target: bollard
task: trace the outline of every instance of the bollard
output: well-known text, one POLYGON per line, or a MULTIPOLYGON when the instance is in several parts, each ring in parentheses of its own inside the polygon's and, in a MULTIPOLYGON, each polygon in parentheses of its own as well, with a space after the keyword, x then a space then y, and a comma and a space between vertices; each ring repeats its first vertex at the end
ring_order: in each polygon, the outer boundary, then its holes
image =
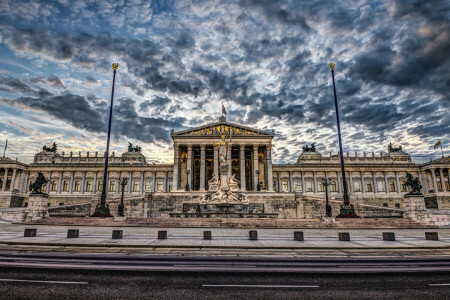
POLYGON ((257 231, 255 230, 251 230, 253 231, 249 231, 249 240, 258 240, 257 231))
POLYGON ((385 241, 395 241, 395 233, 393 232, 383 232, 382 234, 384 242, 385 241))
POLYGON ((36 237, 37 231, 37 229, 26 228, 24 231, 24 237, 36 237))
POLYGON ((211 240, 212 238, 212 236, 211 231, 203 231, 203 239, 206 240, 211 240))
POLYGON ((350 234, 347 232, 340 232, 338 233, 339 239, 339 241, 350 241, 350 234))
POLYGON ((304 241, 304 236, 303 232, 297 231, 295 231, 294 234, 294 241, 304 241))
POLYGON ((79 230, 77 229, 69 229, 67 233, 67 238, 78 238, 79 236, 79 230))
POLYGON ((161 239, 167 239, 167 231, 158 231, 158 237, 156 238, 161 239))
POLYGON ((433 240, 438 241, 438 239, 439 241, 438 232, 425 232, 425 236, 426 240, 433 240))
POLYGON ((123 230, 113 230, 112 233, 112 239, 122 239, 123 235, 123 230))

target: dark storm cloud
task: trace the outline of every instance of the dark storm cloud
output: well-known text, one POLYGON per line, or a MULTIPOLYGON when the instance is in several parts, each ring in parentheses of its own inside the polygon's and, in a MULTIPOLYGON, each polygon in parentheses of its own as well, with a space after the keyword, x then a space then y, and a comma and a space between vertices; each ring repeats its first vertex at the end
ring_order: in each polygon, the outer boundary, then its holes
POLYGON ((91 76, 86 76, 85 79, 87 84, 92 85, 100 85, 100 82, 96 79, 91 76))
POLYGON ((162 97, 156 96, 155 98, 150 101, 151 100, 146 100, 139 105, 139 108, 142 110, 148 110, 149 107, 156 107, 165 108, 165 106, 171 103, 171 100, 170 99, 166 97, 162 97))
POLYGON ((30 79, 30 82, 34 83, 38 83, 43 84, 56 88, 60 89, 64 89, 65 87, 65 85, 62 79, 55 75, 53 75, 47 78, 45 78, 40 76, 34 77, 30 79))
POLYGON ((37 96, 47 96, 51 94, 45 89, 41 88, 37 89, 31 87, 23 80, 15 78, 9 77, 5 77, 1 75, 0 76, 0 91, 3 91, 12 94, 23 94, 37 96))

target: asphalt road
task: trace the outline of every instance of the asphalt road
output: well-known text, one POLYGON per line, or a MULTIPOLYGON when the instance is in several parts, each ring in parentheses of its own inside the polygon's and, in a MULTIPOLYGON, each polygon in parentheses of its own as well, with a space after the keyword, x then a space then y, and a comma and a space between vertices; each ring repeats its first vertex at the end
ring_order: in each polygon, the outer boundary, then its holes
POLYGON ((450 299, 450 271, 448 258, 362 259, 278 259, 274 260, 262 259, 237 259, 177 258, 153 257, 149 259, 145 257, 107 256, 84 255, 17 253, 3 253, 0 258, 0 298, 5 299, 300 299, 385 299, 389 298, 402 299, 450 299), (151 270, 150 266, 157 267, 159 271, 151 270))

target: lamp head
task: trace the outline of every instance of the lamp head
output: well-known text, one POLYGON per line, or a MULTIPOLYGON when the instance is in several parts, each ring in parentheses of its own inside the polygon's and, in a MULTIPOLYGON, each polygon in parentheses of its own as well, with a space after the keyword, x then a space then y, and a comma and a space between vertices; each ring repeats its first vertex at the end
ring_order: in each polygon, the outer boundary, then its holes
POLYGON ((335 63, 331 63, 331 61, 328 65, 331 70, 334 70, 335 68, 335 63))
POLYGON ((113 63, 112 66, 113 70, 117 70, 119 66, 119 64, 117 63, 113 63))

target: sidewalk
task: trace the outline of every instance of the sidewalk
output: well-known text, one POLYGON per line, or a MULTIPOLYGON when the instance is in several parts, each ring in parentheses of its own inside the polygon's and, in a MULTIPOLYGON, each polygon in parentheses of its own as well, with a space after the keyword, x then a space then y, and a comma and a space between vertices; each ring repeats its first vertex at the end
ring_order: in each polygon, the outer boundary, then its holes
POLYGON ((296 230, 292 229, 258 229, 258 240, 249 240, 249 229, 199 228, 174 228, 122 227, 58 226, 0 224, 0 244, 7 245, 71 246, 82 247, 137 248, 210 248, 233 249, 446 249, 450 249, 450 229, 382 229, 360 230, 313 229, 296 230), (439 232, 439 241, 425 240, 425 232, 439 232), (24 237, 24 228, 37 228, 37 237, 24 237), (383 241, 381 232, 394 232, 396 241, 383 241), (79 238, 67 238, 67 229, 79 229, 79 238), (338 232, 349 232, 351 241, 338 241, 338 232), (304 241, 294 241, 294 231, 304 231, 304 241), (112 239, 112 230, 123 230, 123 239, 112 239), (167 239, 157 239, 158 230, 167 230, 167 239), (206 229, 212 232, 212 240, 203 240, 203 233, 206 229))

